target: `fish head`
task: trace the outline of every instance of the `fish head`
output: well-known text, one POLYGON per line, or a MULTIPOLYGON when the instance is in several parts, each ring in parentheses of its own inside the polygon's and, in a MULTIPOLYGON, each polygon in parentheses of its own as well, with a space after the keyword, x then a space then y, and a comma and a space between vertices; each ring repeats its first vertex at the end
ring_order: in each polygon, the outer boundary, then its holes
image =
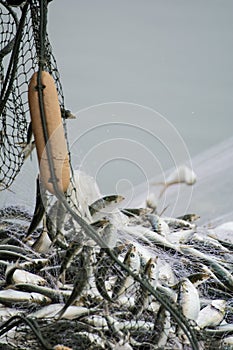
POLYGON ((109 196, 105 196, 104 199, 106 202, 111 203, 118 203, 122 202, 125 198, 123 196, 119 195, 107 195, 109 196))
POLYGON ((138 251, 136 247, 135 246, 131 246, 126 254, 124 261, 133 271, 138 272, 139 272, 140 266, 140 256, 138 251))
POLYGON ((157 260, 158 262, 158 257, 154 257, 156 258, 150 258, 147 263, 145 269, 145 273, 149 278, 150 279, 157 279, 158 275, 158 270, 157 266, 158 268, 157 260))

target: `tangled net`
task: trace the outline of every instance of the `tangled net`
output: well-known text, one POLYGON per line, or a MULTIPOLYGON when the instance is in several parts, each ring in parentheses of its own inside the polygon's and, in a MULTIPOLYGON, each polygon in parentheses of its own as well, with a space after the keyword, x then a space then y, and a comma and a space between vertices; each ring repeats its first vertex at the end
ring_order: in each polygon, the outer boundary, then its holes
MULTIPOLYGON (((156 217, 158 227, 154 226, 150 209, 136 210, 119 209, 119 203, 111 213, 100 211, 93 213, 93 218, 100 218, 92 224, 100 237, 104 238, 106 245, 101 247, 88 237, 82 227, 75 227, 68 216, 62 231, 62 239, 57 237, 53 242, 51 232, 44 227, 36 230, 29 239, 25 241, 25 234, 32 219, 29 213, 18 207, 11 207, 1 210, 0 276, 1 280, 0 301, 3 305, 0 309, 1 325, 0 344, 6 343, 10 348, 31 349, 56 349, 57 344, 62 344, 69 349, 217 349, 232 349, 230 335, 233 331, 232 316, 233 318, 232 297, 233 279, 231 275, 232 263, 232 243, 226 237, 221 240, 220 235, 213 238, 214 231, 196 227, 194 223, 181 219, 156 217), (133 272, 133 276, 119 264, 109 257, 107 243, 111 246, 116 257, 133 272), (169 236, 162 236, 165 230, 169 228, 169 236), (148 287, 147 282, 154 289, 155 295, 148 287), (187 336, 191 330, 191 341, 187 336)), ((89 206, 92 213, 94 206, 89 206)), ((54 215, 53 209, 49 215, 54 215)))
MULTIPOLYGON (((40 50, 39 30, 40 24, 40 6, 39 1, 34 1, 26 2, 21 11, 18 7, 9 7, 6 2, 0 1, 1 41, 0 62, 1 80, 0 116, 1 114, 0 127, 0 162, 1 166, 0 181, 0 191, 9 188, 22 167, 26 155, 25 150, 30 137, 30 119, 28 101, 28 84, 33 73, 38 70, 38 65, 39 59, 38 54, 40 50)), ((53 56, 47 33, 45 34, 45 53, 46 69, 54 78, 58 92, 59 100, 62 111, 64 111, 64 100, 59 75, 55 58, 53 56)))
MULTIPOLYGON (((210 232, 196 226, 192 221, 196 217, 192 215, 181 219, 160 217, 150 209, 122 209, 120 205, 122 198, 114 195, 102 198, 93 179, 84 174, 72 172, 71 184, 65 196, 55 191, 55 196, 42 189, 38 179, 37 207, 33 216, 22 208, 16 206, 2 209, 0 215, 0 274, 1 278, 0 295, 0 345, 7 349, 142 349, 232 349, 232 319, 231 294, 233 288, 232 269, 232 242, 209 237, 210 232), (43 217, 43 227, 36 227, 43 217)), ((8 189, 18 173, 27 155, 26 148, 31 142, 31 133, 27 95, 28 83, 33 73, 42 67, 52 75, 56 84, 63 118, 67 117, 58 71, 46 30, 47 1, 30 0, 15 8, 1 1, 1 25, 2 29, 0 58, 1 78, 0 132, 1 154, 1 167, 0 180, 1 190, 8 189)))

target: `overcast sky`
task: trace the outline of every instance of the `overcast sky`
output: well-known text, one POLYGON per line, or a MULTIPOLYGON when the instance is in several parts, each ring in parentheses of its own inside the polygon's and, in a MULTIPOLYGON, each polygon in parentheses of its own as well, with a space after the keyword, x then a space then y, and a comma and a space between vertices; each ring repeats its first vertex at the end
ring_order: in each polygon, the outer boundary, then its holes
POLYGON ((85 107, 104 102, 123 101, 147 106, 156 110, 173 123, 183 137, 192 155, 196 154, 232 134, 233 124, 232 112, 233 74, 232 64, 233 60, 233 1, 229 0, 119 0, 103 0, 93 1, 70 0, 66 2, 62 0, 53 0, 49 6, 49 33, 61 74, 67 107, 75 112, 85 107))

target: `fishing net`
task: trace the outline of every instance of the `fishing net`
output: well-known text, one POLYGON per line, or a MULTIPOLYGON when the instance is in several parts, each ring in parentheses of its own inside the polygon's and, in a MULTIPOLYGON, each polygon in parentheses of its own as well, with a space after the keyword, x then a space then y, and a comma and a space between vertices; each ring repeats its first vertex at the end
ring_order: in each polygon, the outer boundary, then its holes
MULTIPOLYGON (((217 232, 195 226, 195 214, 178 219, 158 216, 154 208, 122 209, 120 196, 115 195, 102 198, 97 185, 91 177, 79 171, 74 174, 71 166, 71 183, 65 196, 56 189, 56 181, 53 176, 53 160, 49 165, 56 195, 49 194, 37 179, 37 206, 34 215, 17 205, 1 208, 0 216, 0 347, 6 349, 185 349, 231 349, 232 317, 231 295, 233 287, 232 270, 232 244, 230 239, 220 239, 217 232), (38 225, 43 216, 43 224, 38 225), (37 215, 40 220, 35 223, 37 215)), ((28 100, 28 84, 33 73, 42 69, 50 73, 55 80, 65 128, 66 111, 58 71, 46 30, 47 1, 32 0, 23 3, 20 7, 10 7, 7 2, 1 1, 1 104, 1 175, 1 190, 7 190, 19 172, 27 155, 28 145, 32 146, 28 100)), ((39 100, 43 108, 43 98, 39 100)))
MULTIPOLYGON (((40 49, 40 42, 38 37, 40 20, 39 1, 30 1, 30 7, 28 3, 21 10, 17 7, 9 7, 6 2, 1 2, 1 42, 0 63, 1 77, 0 134, 1 145, 0 152, 0 160, 1 168, 0 181, 1 189, 6 189, 11 185, 22 167, 25 157, 25 147, 30 140, 29 121, 30 123, 28 100, 28 84, 32 75, 38 68, 38 53, 40 49)), ((64 110, 64 100, 57 67, 48 38, 46 33, 45 50, 46 69, 54 78, 58 92, 61 109, 64 110)))
MULTIPOLYGON (((169 220, 170 234, 174 240, 178 238, 179 244, 170 244, 151 230, 148 214, 129 215, 123 225, 118 219, 115 228, 110 230, 111 234, 117 236, 113 251, 120 261, 133 270, 135 276, 130 276, 129 272, 109 256, 107 247, 100 247, 85 234, 80 226, 74 230, 71 222, 66 222, 63 234, 69 244, 66 249, 62 248, 63 241, 43 246, 38 243, 44 228, 39 228, 34 232, 29 241, 25 242, 25 233, 32 218, 28 212, 16 207, 1 209, 1 243, 0 247, 2 288, 0 292, 1 342, 20 349, 45 348, 51 349, 60 343, 72 349, 114 349, 123 346, 129 349, 190 349, 195 348, 195 343, 191 346, 187 336, 192 329, 199 349, 226 349, 223 345, 225 340, 232 332, 232 280, 228 274, 233 263, 230 243, 211 238, 219 232, 210 229, 196 228, 193 234, 188 232, 193 224, 186 222, 187 227, 180 230, 179 225, 185 222, 169 220), (195 294, 189 284, 194 284, 204 308, 210 307, 212 301, 220 300, 223 304, 223 309, 216 310, 218 318, 215 325, 204 318, 205 326, 198 327, 194 321, 182 316, 182 305, 188 303, 183 295, 186 286, 194 304, 197 300, 195 294), (75 303, 61 315, 61 310, 69 299, 75 288, 75 303), (156 294, 147 287, 144 282, 149 282, 156 294), (22 271, 33 274, 25 276, 21 275, 22 271), (188 280, 188 285, 181 284, 188 280), (145 232, 141 235, 141 227, 145 232), (139 261, 135 265, 131 261, 139 261), (180 238, 181 234, 187 237, 180 238), (35 281, 35 276, 40 279, 35 281), (16 291, 21 294, 15 295, 16 291)), ((109 225, 99 222, 95 228, 101 237, 106 237, 109 225)), ((119 213, 114 211, 115 221, 119 213)), ((216 316, 213 309, 213 322, 216 316)))

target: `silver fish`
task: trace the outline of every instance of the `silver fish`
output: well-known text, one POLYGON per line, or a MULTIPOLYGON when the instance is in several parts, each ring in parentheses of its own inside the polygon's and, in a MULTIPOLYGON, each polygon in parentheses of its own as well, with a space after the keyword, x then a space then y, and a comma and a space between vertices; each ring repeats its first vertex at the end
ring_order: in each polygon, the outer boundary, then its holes
POLYGON ((61 278, 63 285, 65 282, 65 272, 69 267, 74 257, 79 255, 79 254, 82 250, 83 246, 82 242, 78 241, 72 241, 66 251, 65 257, 64 257, 62 261, 60 270, 59 274, 59 278, 61 278))
POLYGON ((117 232, 117 228, 113 225, 110 222, 101 232, 100 234, 102 238, 105 243, 105 246, 102 248, 106 248, 106 247, 111 249, 115 247, 117 243, 118 237, 117 232))
MULTIPOLYGON (((115 318, 116 317, 109 316, 109 319, 114 326, 115 326, 118 331, 124 330, 125 331, 129 330, 138 331, 149 331, 153 330, 154 326, 154 323, 148 321, 140 320, 133 320, 135 319, 129 320, 121 321, 115 318)), ((106 316, 96 315, 92 315, 94 316, 85 317, 82 321, 99 329, 106 330, 108 330, 108 323, 105 317, 106 316)))
POLYGON ((224 300, 213 300, 211 304, 212 305, 208 305, 201 310, 196 321, 197 325, 201 328, 212 327, 218 326, 222 321, 224 317, 226 308, 226 301, 224 300))
POLYGON ((147 214, 151 213, 152 210, 149 208, 124 208, 126 209, 121 209, 122 213, 130 217, 141 216, 143 216, 147 214))
POLYGON ((103 229, 109 224, 109 220, 105 219, 101 219, 96 221, 92 223, 91 222, 91 226, 95 229, 98 230, 98 231, 103 229))
POLYGON ((156 232, 153 231, 145 227, 138 225, 136 226, 127 226, 123 228, 122 229, 123 232, 126 232, 126 234, 129 234, 138 239, 145 241, 145 243, 150 244, 155 244, 162 247, 164 249, 168 248, 169 249, 176 251, 176 252, 179 251, 179 246, 174 244, 170 242, 164 237, 156 232))
POLYGON ((223 321, 220 325, 213 328, 205 328, 205 332, 210 335, 221 335, 221 338, 224 334, 228 334, 233 332, 233 324, 231 323, 223 323, 223 321))
POLYGON ((75 300, 79 297, 87 283, 90 276, 89 270, 90 260, 92 251, 92 247, 87 246, 83 246, 82 252, 81 254, 80 265, 79 270, 75 278, 73 290, 70 296, 64 306, 58 314, 56 319, 60 319, 69 306, 72 305, 75 300))
POLYGON ((48 298, 55 303, 61 301, 62 298, 67 298, 71 295, 71 291, 58 289, 53 289, 45 286, 41 286, 29 283, 17 283, 19 284, 15 284, 15 288, 16 288, 21 291, 31 293, 35 293, 48 298))
POLYGON ((27 231, 26 236, 27 237, 31 235, 38 226, 42 219, 45 213, 46 197, 46 195, 45 190, 40 180, 38 175, 36 182, 36 203, 32 220, 30 225, 27 231))
MULTIPOLYGON (((38 319, 43 318, 41 319, 50 318, 54 318, 61 309, 62 305, 63 304, 57 303, 56 304, 52 304, 45 306, 34 312, 33 312, 27 316, 38 319)), ((61 318, 66 319, 68 319, 72 320, 78 317, 83 316, 89 315, 93 310, 89 308, 84 307, 80 306, 69 306, 66 311, 61 318)))
POLYGON ((3 249, 5 250, 0 250, 0 259, 10 259, 14 260, 19 259, 26 260, 31 262, 32 260, 31 258, 26 256, 25 252, 24 251, 24 255, 20 253, 15 252, 10 250, 7 250, 3 249))
POLYGON ((4 304, 5 303, 16 303, 20 302, 25 303, 23 302, 34 303, 43 304, 50 303, 51 299, 41 294, 32 292, 33 293, 27 292, 19 291, 11 289, 6 289, 8 290, 1 290, 0 293, 0 302, 4 304))
POLYGON ((177 277, 176 276, 171 266, 168 262, 163 261, 160 265, 159 268, 159 281, 164 285, 168 286, 172 286, 178 283, 177 277))
POLYGON ((182 229, 178 231, 175 231, 171 232, 167 238, 169 241, 170 242, 174 244, 178 244, 182 243, 183 244, 187 242, 188 241, 192 240, 193 234, 194 236, 195 230, 193 229, 182 229))
POLYGON ((18 253, 22 255, 25 254, 26 251, 27 255, 30 255, 31 253, 28 249, 28 247, 26 247, 26 249, 22 247, 17 246, 9 244, 1 244, 0 247, 0 251, 8 251, 18 253))
POLYGON ((64 224, 65 214, 63 210, 63 207, 59 206, 59 202, 55 202, 53 206, 50 209, 48 213, 46 213, 45 218, 45 225, 49 238, 53 243, 53 244, 58 246, 59 247, 64 250, 66 250, 69 246, 63 233, 62 232, 62 228, 64 224), (62 210, 62 215, 60 215, 59 221, 57 218, 58 214, 58 210, 62 210))
POLYGON ((89 210, 93 220, 98 220, 98 219, 108 215, 109 214, 114 210, 117 208, 118 204, 124 200, 125 199, 123 196, 117 195, 108 195, 96 201, 89 206, 89 210))
POLYGON ((233 336, 229 336, 224 338, 220 341, 220 347, 218 348, 222 349, 227 350, 232 350, 233 348, 233 336))
POLYGON ((162 349, 164 349, 167 343, 169 334, 171 329, 170 313, 162 306, 161 306, 155 321, 153 333, 152 337, 150 341, 152 344, 156 344, 157 348, 162 349))
MULTIPOLYGON (((112 298, 123 296, 125 292, 130 290, 130 287, 132 287, 134 283, 134 281, 133 277, 126 274, 122 274, 124 275, 119 275, 115 283, 112 294, 112 298)), ((140 269, 140 257, 137 249, 134 245, 128 249, 124 259, 124 264, 125 264, 135 273, 139 273, 140 269)))
POLYGON ((151 224, 153 231, 154 231, 161 235, 165 237, 167 237, 167 236, 170 232, 169 228, 166 222, 161 218, 157 215, 153 214, 147 214, 146 217, 149 221, 151 224))
POLYGON ((64 108, 61 108, 61 112, 62 118, 67 119, 76 119, 76 117, 71 111, 64 108))
POLYGON ((192 283, 195 287, 196 287, 203 283, 210 278, 211 274, 206 271, 205 273, 199 272, 201 273, 195 273, 188 276, 187 277, 192 283))
POLYGON ((233 289, 233 277, 231 273, 227 270, 219 263, 214 260, 215 259, 211 257, 206 254, 203 253, 194 248, 192 248, 188 246, 180 245, 180 248, 181 252, 187 255, 192 256, 199 259, 209 265, 210 270, 214 272, 214 273, 225 285, 228 289, 232 291, 233 289))
POLYGON ((17 144, 22 148, 22 153, 24 157, 24 161, 25 160, 30 156, 31 156, 31 154, 35 147, 35 141, 33 140, 32 142, 31 140, 29 144, 28 142, 28 144, 24 142, 20 143, 17 144))
MULTIPOLYGON (((143 275, 154 288, 156 289, 159 275, 158 265, 157 263, 158 257, 154 258, 150 258, 146 264, 145 269, 143 273, 143 275)), ((132 311, 133 313, 137 315, 141 314, 144 310, 148 308, 149 303, 149 299, 153 299, 149 297, 149 292, 143 288, 141 287, 140 287, 138 295, 138 297, 135 302, 135 306, 132 311)))
POLYGON ((6 283, 9 284, 25 283, 29 283, 39 285, 44 285, 47 283, 45 279, 40 276, 37 275, 24 270, 18 266, 17 265, 9 266, 7 267, 5 275, 6 275, 6 283))
POLYGON ((222 250, 220 251, 228 253, 230 252, 228 248, 224 247, 218 240, 211 237, 202 235, 197 233, 195 233, 192 237, 192 243, 195 242, 200 243, 205 247, 209 247, 207 248, 213 249, 211 248, 222 250))
POLYGON ((200 310, 200 303, 199 294, 196 288, 188 278, 184 278, 179 284, 178 302, 180 305, 183 313, 186 318, 187 316, 187 318, 195 321, 198 317, 200 310))
POLYGON ((35 252, 42 253, 46 253, 48 252, 50 247, 51 247, 52 241, 50 239, 46 229, 44 228, 40 235, 39 236, 35 241, 32 246, 32 248, 35 252))
POLYGON ((176 218, 179 219, 186 221, 191 222, 191 223, 199 219, 200 217, 199 215, 193 214, 187 214, 183 215, 176 218))
POLYGON ((184 220, 176 218, 164 217, 163 218, 163 219, 169 226, 170 227, 177 229, 179 228, 186 229, 193 229, 197 226, 196 225, 184 220))
MULTIPOLYGON (((107 300, 111 302, 112 300, 109 295, 106 289, 105 280, 106 282, 106 276, 109 270, 113 265, 114 263, 112 259, 107 255, 105 255, 105 248, 102 248, 100 252, 100 258, 97 264, 94 274, 96 287, 102 297, 107 300)), ((122 245, 114 248, 113 251, 116 256, 118 256, 122 251, 125 246, 126 245, 122 245)))

